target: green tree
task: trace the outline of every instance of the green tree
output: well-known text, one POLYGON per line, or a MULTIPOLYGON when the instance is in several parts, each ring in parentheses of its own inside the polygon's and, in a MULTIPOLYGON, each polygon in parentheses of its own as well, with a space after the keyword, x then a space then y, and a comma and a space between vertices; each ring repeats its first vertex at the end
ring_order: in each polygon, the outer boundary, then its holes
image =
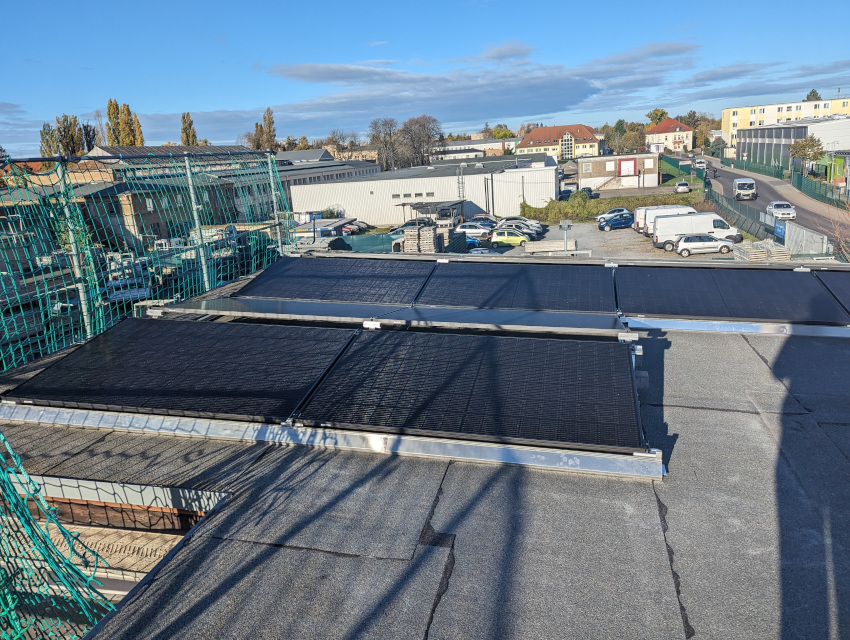
POLYGON ((54 130, 56 150, 62 155, 71 156, 79 156, 85 154, 84 137, 83 131, 76 116, 71 116, 64 114, 56 119, 56 124, 54 130))
POLYGON ((4 147, 0 144, 0 159, 4 159, 8 157, 9 157, 9 155, 6 151, 4 147))
POLYGON ((261 149, 275 150, 277 148, 276 131, 274 120, 273 110, 268 106, 263 115, 263 123, 262 127, 263 131, 263 139, 261 149))
POLYGON ((132 113, 128 104, 125 103, 121 105, 118 126, 118 142, 119 146, 135 146, 135 140, 132 113))
POLYGON ((134 139, 134 144, 137 146, 144 146, 145 144, 144 138, 140 122, 136 113, 133 113, 132 121, 133 125, 134 139))
POLYGON ((210 141, 208 139, 204 138, 205 139, 199 139, 198 141, 198 145, 201 146, 208 146, 210 145, 210 141))
POLYGON ((120 127, 119 123, 120 117, 120 109, 117 100, 110 99, 108 102, 107 111, 107 122, 106 126, 107 140, 107 144, 110 146, 116 146, 120 144, 120 127))
POLYGON ((718 136, 713 140, 709 146, 709 153, 714 157, 722 157, 723 150, 728 146, 722 137, 718 136))
POLYGON ((674 119, 678 121, 693 129, 697 128, 700 121, 700 117, 695 110, 689 110, 686 115, 677 115, 674 119))
POLYGON ((193 121, 189 112, 184 112, 181 116, 182 123, 181 132, 181 145, 186 146, 196 146, 198 142, 197 136, 193 121))
POLYGON ((492 135, 493 131, 490 127, 488 121, 487 123, 486 121, 484 126, 480 132, 485 138, 490 138, 494 137, 492 135))
POLYGON ((298 143, 294 150, 306 150, 310 149, 310 145, 306 137, 307 136, 300 136, 298 143))
POLYGON ((641 150, 645 147, 645 132, 638 130, 629 130, 622 138, 623 145, 628 151, 633 152, 641 150))
POLYGON ((820 159, 825 153, 821 141, 813 135, 809 135, 794 142, 789 145, 789 153, 792 158, 799 158, 803 166, 803 171, 804 175, 808 175, 808 165, 820 159))
POLYGON ((653 125, 657 125, 668 117, 668 112, 660 108, 656 108, 647 113, 645 117, 651 121, 653 125))
POLYGON ((512 132, 504 125, 498 125, 492 129, 492 137, 497 139, 501 139, 508 138, 512 137, 512 132))
POLYGON ((96 146, 97 140, 97 134, 96 127, 87 122, 82 126, 83 140, 86 154, 96 146))
POLYGON ((620 119, 616 121, 616 122, 613 128, 613 133, 616 135, 621 136, 626 133, 626 123, 624 119, 620 119))
POLYGON ((812 89, 807 95, 804 100, 805 101, 818 101, 822 99, 820 95, 816 89, 812 89))

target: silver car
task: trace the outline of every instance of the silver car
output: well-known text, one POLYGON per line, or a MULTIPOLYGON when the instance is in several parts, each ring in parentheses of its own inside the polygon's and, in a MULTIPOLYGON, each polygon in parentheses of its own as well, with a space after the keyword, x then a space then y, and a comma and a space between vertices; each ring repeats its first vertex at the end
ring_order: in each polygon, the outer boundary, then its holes
POLYGON ((464 232, 469 237, 473 237, 478 238, 485 237, 490 233, 491 229, 483 225, 472 222, 466 222, 459 225, 455 228, 455 232, 464 232))
POLYGON ((766 209, 766 213, 770 214, 779 219, 787 219, 792 220, 796 219, 796 211, 793 205, 786 201, 774 201, 769 203, 766 209))
POLYGON ((604 213, 600 214, 595 217, 596 222, 598 223, 608 219, 620 213, 632 213, 628 208, 622 207, 617 207, 610 209, 604 213))
POLYGON ((675 245, 675 251, 683 257, 687 257, 692 254, 703 253, 717 253, 726 254, 732 251, 733 246, 733 242, 729 240, 718 238, 708 235, 684 235, 679 238, 675 245))

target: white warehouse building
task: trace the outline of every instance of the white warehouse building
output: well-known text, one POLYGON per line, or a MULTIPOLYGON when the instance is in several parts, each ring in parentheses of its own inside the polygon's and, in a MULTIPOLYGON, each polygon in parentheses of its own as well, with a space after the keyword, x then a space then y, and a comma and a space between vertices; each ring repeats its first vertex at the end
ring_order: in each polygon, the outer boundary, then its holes
POLYGON ((417 215, 410 205, 465 200, 464 217, 468 218, 478 213, 488 213, 501 217, 519 214, 522 201, 539 208, 557 197, 559 188, 557 166, 517 167, 514 159, 506 162, 471 163, 467 164, 418 167, 315 184, 291 185, 293 212, 311 213, 333 208, 346 217, 353 218, 377 227, 395 226, 417 215))

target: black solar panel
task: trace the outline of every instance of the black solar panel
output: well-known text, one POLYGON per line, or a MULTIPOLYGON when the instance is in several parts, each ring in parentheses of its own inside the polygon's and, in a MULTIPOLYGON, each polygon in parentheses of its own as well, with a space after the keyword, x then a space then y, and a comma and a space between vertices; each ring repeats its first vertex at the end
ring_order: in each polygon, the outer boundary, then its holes
POLYGON ((46 405, 209 417, 237 417, 255 420, 286 419, 353 334, 351 330, 228 323, 211 323, 126 319, 8 393, 7 397, 46 405))
POLYGON ((358 336, 308 402, 299 417, 307 423, 332 423, 342 426, 473 439, 568 446, 598 449, 636 450, 642 447, 628 347, 620 343, 381 331, 358 336))
POLYGON ((846 309, 850 309, 850 272, 842 271, 817 271, 816 274, 846 309))
POLYGON ((439 265, 416 304, 482 308, 608 312, 615 312, 612 269, 601 266, 530 264, 500 264, 452 262, 439 265))
POLYGON ((397 304, 410 304, 432 270, 435 263, 428 261, 343 258, 281 258, 241 289, 235 296, 243 297, 247 296, 267 298, 397 304))
POLYGON ((820 282, 809 273, 766 269, 749 269, 650 267, 621 267, 616 269, 617 295, 621 311, 627 315, 665 316, 684 318, 714 318, 802 323, 843 324, 850 322, 850 318, 820 282))

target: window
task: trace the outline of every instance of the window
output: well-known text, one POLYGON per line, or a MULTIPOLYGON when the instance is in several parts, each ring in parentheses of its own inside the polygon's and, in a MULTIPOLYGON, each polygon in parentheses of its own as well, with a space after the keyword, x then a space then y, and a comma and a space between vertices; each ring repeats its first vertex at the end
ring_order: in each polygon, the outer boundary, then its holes
POLYGON ((782 108, 781 106, 777 108, 777 112, 782 112, 782 108))
POLYGON ((755 109, 751 109, 750 112, 751 115, 754 115, 756 113, 755 109))
POLYGON ((146 206, 148 211, 152 211, 154 207, 154 204, 152 199, 150 198, 146 198, 145 203, 146 201, 146 206))
POLYGON ((758 123, 759 127, 760 126, 764 125, 764 120, 759 120, 758 123))
POLYGON ((410 193, 406 193, 405 195, 404 193, 404 198, 410 198, 411 196, 411 194, 410 193))
POLYGON ((209 193, 208 191, 204 191, 203 194, 203 200, 205 203, 209 203, 209 193))
POLYGON ((814 109, 819 109, 819 104, 814 104, 814 109))
POLYGON ((786 106, 786 111, 791 111, 792 109, 792 107, 790 106, 786 106))
POLYGON ((752 120, 750 122, 750 127, 751 127, 755 126, 755 122, 756 121, 752 120))
POLYGON ((801 111, 802 108, 801 105, 796 105, 795 110, 797 111, 801 111))
POLYGON ((393 194, 392 197, 394 199, 398 199, 400 198, 400 194, 393 194))
POLYGON ((582 168, 583 173, 590 173, 591 171, 591 163, 583 163, 583 170, 582 168))
POLYGON ((733 110, 732 113, 732 115, 733 117, 738 115, 738 114, 737 110, 733 110))
POLYGON ((426 192, 426 197, 434 197, 434 192, 426 192))
POLYGON ((848 105, 848 101, 843 101, 842 103, 842 107, 847 107, 848 105))
POLYGON ((825 109, 830 107, 830 104, 828 103, 824 103, 823 105, 823 109, 824 107, 825 109))
POLYGON ((417 193, 416 192, 415 197, 420 198, 418 197, 422 197, 423 194, 421 193, 417 193))
POLYGON ((764 114, 765 112, 765 108, 759 108, 759 114, 764 114))
POLYGON ((183 202, 182 197, 182 195, 178 194, 176 197, 176 201, 178 206, 182 206, 183 202))

